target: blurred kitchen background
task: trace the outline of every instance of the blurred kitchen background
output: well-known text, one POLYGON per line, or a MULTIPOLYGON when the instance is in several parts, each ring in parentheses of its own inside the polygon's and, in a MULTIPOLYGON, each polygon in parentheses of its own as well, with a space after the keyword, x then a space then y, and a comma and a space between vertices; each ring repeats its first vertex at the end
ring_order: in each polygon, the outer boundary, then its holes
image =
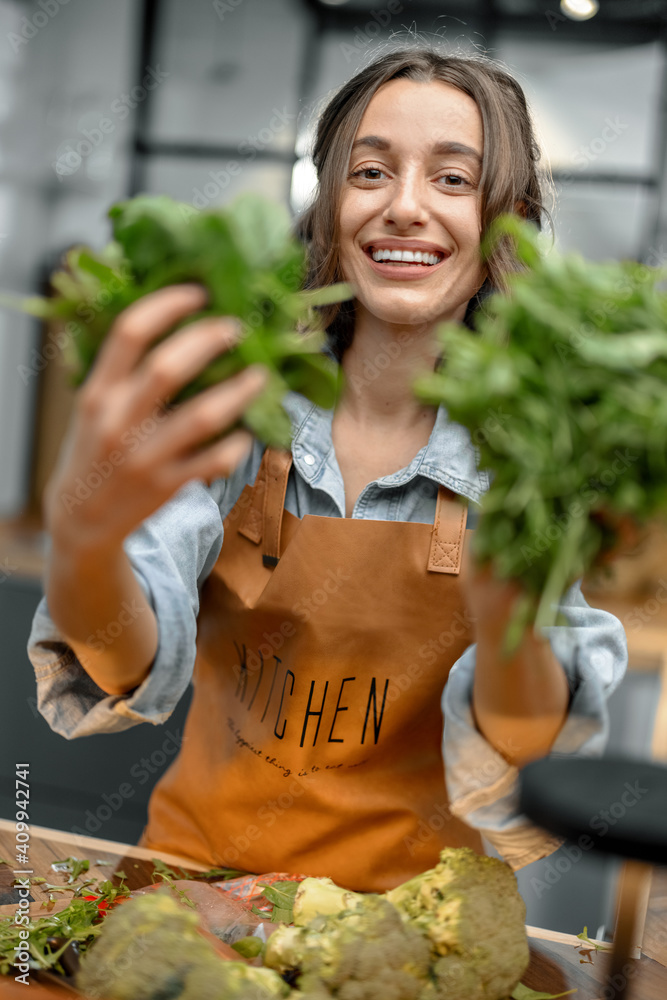
MULTIPOLYGON (((77 241, 101 246, 110 236, 105 212, 113 201, 141 192, 166 193, 202 209, 250 188, 290 204, 295 213, 305 204, 314 180, 309 148, 314 118, 331 91, 383 51, 423 38, 448 51, 484 52, 505 62, 523 84, 535 114, 556 197, 553 213, 558 246, 595 258, 632 258, 653 265, 667 262, 667 0, 601 0, 594 16, 581 20, 592 0, 311 0, 0 0, 0 290, 23 294, 41 291, 64 249, 77 241)), ((24 648, 39 597, 46 541, 40 523, 40 500, 66 425, 73 397, 52 334, 33 321, 3 308, 0 320, 0 817, 13 816, 13 773, 16 760, 31 762, 32 823, 133 843, 141 832, 149 790, 172 759, 180 739, 188 697, 163 727, 140 726, 119 735, 68 742, 53 734, 36 710, 33 673, 24 648), (130 783, 133 793, 117 805, 122 782, 130 783)), ((667 653, 667 591, 660 562, 649 569, 650 585, 630 565, 628 586, 644 611, 629 630, 632 670, 612 700, 611 750, 640 755, 665 755, 665 657, 667 653)), ((611 933, 616 865, 587 858, 574 865, 558 855, 549 860, 558 878, 546 878, 546 861, 520 873, 530 923, 572 932, 611 933)), ((618 601, 618 614, 630 621, 633 603, 618 601)), ((600 595, 612 607, 618 594, 600 595)))

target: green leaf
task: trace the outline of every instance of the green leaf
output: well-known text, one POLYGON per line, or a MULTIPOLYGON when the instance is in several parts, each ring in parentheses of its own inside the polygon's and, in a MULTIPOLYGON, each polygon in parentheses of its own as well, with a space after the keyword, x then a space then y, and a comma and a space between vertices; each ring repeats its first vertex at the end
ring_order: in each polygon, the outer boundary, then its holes
POLYGON ((272 921, 277 922, 292 923, 294 899, 299 887, 299 882, 291 881, 278 881, 270 885, 258 883, 258 887, 263 889, 263 894, 267 900, 273 904, 273 910, 271 916, 272 921))
POLYGON ((290 215, 286 207, 262 198, 251 192, 244 192, 236 197, 228 208, 230 224, 237 244, 251 267, 271 267, 280 257, 284 245, 289 236, 291 225, 290 215))
POLYGON ((229 880, 248 875, 249 873, 245 871, 226 868, 215 868, 215 867, 203 872, 198 872, 196 878, 201 879, 214 878, 218 878, 222 880, 229 880))
POLYGON ((49 300, 45 298, 35 297, 28 297, 22 298, 16 295, 4 294, 0 294, 0 306, 19 311, 24 312, 42 319, 49 318, 52 314, 52 306, 49 300))
POLYGON ((613 950, 613 945, 605 943, 601 943, 590 939, 588 935, 587 926, 584 926, 584 930, 575 936, 590 945, 596 951, 609 951, 613 950))
POLYGON ((112 221, 114 238, 121 247, 127 259, 132 262, 134 273, 140 278, 179 253, 188 241, 188 221, 180 206, 167 196, 148 196, 144 195, 113 205, 108 214, 112 221))
POLYGON ((324 409, 333 409, 339 393, 338 382, 339 368, 330 358, 319 354, 305 354, 300 356, 294 355, 286 360, 282 367, 282 373, 285 381, 291 390, 307 394, 311 400, 324 409))
POLYGON ((659 358, 667 358, 667 332, 658 330, 640 330, 634 333, 618 334, 613 337, 597 337, 583 340, 579 347, 579 354, 588 361, 609 368, 624 369, 630 367, 643 367, 659 358))
POLYGON ((70 884, 76 881, 81 873, 88 871, 90 866, 90 861, 87 859, 79 859, 72 856, 62 860, 53 862, 51 866, 54 871, 61 871, 69 873, 68 883, 70 884))
POLYGON ((575 988, 556 994, 535 991, 519 983, 514 989, 510 995, 513 1000, 555 1000, 557 998, 569 995, 577 991, 575 988))
POLYGON ((155 869, 153 873, 152 880, 154 880, 154 875, 163 876, 165 880, 170 879, 180 880, 185 879, 194 879, 194 876, 187 872, 182 867, 175 870, 160 859, 156 858, 151 859, 155 869))

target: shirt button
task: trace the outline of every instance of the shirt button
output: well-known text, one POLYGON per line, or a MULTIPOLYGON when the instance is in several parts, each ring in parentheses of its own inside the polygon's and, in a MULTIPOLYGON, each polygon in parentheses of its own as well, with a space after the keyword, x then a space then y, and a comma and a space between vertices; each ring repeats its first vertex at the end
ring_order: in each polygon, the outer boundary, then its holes
POLYGON ((304 457, 303 461, 309 466, 311 466, 315 464, 315 459, 313 455, 311 454, 306 454, 304 457))

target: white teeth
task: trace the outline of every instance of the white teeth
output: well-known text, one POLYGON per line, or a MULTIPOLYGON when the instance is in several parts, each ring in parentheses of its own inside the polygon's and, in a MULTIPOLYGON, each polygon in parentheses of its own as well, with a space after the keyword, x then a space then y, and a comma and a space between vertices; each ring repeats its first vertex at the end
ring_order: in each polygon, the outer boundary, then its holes
POLYGON ((440 256, 427 252, 406 250, 374 249, 371 255, 376 262, 389 261, 397 261, 426 264, 431 266, 439 262, 440 256))

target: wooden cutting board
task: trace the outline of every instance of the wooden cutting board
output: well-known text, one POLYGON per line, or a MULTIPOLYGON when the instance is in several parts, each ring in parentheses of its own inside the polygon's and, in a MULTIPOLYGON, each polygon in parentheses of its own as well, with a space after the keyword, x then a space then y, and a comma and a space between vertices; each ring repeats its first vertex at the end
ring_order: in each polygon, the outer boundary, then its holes
MULTIPOLYGON (((605 971, 609 956, 586 945, 575 936, 529 927, 528 932, 531 956, 530 966, 521 981, 532 989, 555 993, 577 988, 572 1000, 606 1000, 610 992, 605 993, 605 971)), ((150 883, 154 867, 150 860, 154 853, 140 847, 33 826, 30 832, 30 859, 32 872, 54 883, 66 881, 64 877, 53 872, 50 866, 55 861, 71 856, 90 859, 90 876, 106 879, 116 870, 125 871, 129 888, 139 888, 150 883), (97 860, 113 862, 110 866, 94 865, 97 860)), ((631 961, 631 1000, 665 1000, 667 996, 667 967, 644 953, 640 960, 631 961)), ((656 911, 647 925, 646 935, 651 944, 652 954, 667 962, 667 879, 656 880, 656 911)), ((11 900, 13 869, 0 867, 0 916, 12 915, 16 909, 16 899, 11 900)), ((14 857, 14 823, 0 819, 0 857, 10 860, 14 857)), ((31 984, 30 1000, 53 1000, 77 995, 58 987, 44 993, 35 980, 31 984)), ((0 977, 0 1000, 28 996, 21 984, 15 985, 10 978, 0 977)), ((206 867, 181 856, 161 854, 160 858, 168 864, 182 866, 194 875, 206 867)), ((47 895, 36 884, 31 891, 30 911, 36 915, 45 913, 40 904, 47 895)), ((69 896, 56 905, 54 911, 68 904, 69 896)))

